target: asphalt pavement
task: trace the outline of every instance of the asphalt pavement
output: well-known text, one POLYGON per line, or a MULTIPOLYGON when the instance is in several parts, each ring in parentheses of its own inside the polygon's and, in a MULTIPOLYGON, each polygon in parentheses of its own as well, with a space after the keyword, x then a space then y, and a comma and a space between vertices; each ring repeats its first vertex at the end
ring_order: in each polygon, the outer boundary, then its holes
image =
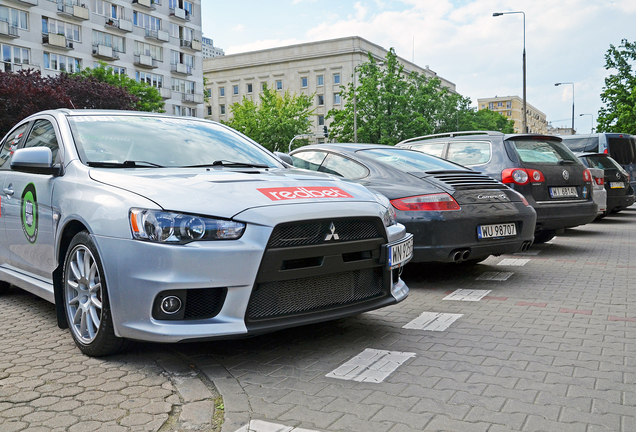
POLYGON ((636 431, 636 305, 630 296, 636 272, 636 205, 626 210, 586 226, 569 229, 548 243, 534 246, 525 253, 493 257, 475 266, 448 265, 428 266, 408 264, 402 276, 411 289, 409 298, 397 305, 342 320, 283 331, 248 339, 172 345, 134 343, 124 354, 100 359, 85 358, 75 347, 67 330, 57 329, 53 305, 15 288, 0 294, 0 431, 73 432, 175 431, 274 432, 546 431, 553 432, 636 431))

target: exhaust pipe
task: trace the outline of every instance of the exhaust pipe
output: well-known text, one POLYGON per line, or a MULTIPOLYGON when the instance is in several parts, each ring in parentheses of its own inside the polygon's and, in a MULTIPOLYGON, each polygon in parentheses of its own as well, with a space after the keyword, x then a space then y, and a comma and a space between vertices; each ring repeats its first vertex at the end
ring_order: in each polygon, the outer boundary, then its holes
POLYGON ((470 250, 468 249, 458 249, 460 250, 453 251, 450 256, 455 263, 460 263, 467 260, 469 258, 470 254, 470 250))
POLYGON ((465 250, 462 254, 462 261, 467 261, 470 255, 470 250, 465 250))
POLYGON ((456 251, 453 255, 453 261, 457 263, 461 262, 462 258, 462 252, 460 251, 456 251))

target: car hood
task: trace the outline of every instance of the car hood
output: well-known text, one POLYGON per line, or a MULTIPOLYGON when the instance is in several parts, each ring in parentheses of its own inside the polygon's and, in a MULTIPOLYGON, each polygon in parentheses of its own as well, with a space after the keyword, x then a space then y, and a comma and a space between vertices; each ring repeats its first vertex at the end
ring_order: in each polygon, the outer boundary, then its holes
POLYGON ((246 169, 236 170, 224 168, 169 169, 106 169, 94 168, 89 171, 90 178, 98 182, 126 190, 150 199, 165 210, 230 218, 247 209, 264 206, 330 202, 378 202, 373 193, 359 185, 327 175, 294 169, 246 169))

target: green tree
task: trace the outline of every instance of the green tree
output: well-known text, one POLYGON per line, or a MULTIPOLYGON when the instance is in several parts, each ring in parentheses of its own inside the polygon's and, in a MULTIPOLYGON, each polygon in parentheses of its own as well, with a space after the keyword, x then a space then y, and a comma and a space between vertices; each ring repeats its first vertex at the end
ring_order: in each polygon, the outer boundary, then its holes
POLYGON ((115 74, 112 67, 108 66, 106 63, 100 62, 99 66, 95 68, 87 68, 73 74, 71 76, 83 77, 88 79, 92 78, 105 83, 118 87, 124 88, 129 93, 137 98, 136 110, 150 112, 165 112, 164 107, 164 102, 158 89, 147 83, 143 82, 138 82, 124 74, 115 74))
POLYGON ((509 119, 501 114, 497 112, 486 109, 480 110, 471 110, 466 114, 465 121, 461 125, 461 130, 492 131, 499 131, 503 133, 514 133, 514 121, 509 119))
POLYGON ((315 110, 311 109, 313 96, 302 95, 290 95, 287 90, 282 96, 276 91, 265 86, 260 96, 260 105, 244 97, 241 103, 237 102, 229 107, 233 117, 223 123, 239 131, 272 151, 287 151, 290 142, 297 135, 307 134, 310 129, 309 116, 313 114, 315 110))
POLYGON ((606 70, 616 70, 616 73, 605 78, 605 85, 600 96, 604 106, 600 108, 597 120, 597 132, 614 132, 636 134, 636 76, 633 70, 633 63, 636 59, 636 44, 623 39, 618 47, 611 45, 605 56, 606 62, 605 66, 606 70))

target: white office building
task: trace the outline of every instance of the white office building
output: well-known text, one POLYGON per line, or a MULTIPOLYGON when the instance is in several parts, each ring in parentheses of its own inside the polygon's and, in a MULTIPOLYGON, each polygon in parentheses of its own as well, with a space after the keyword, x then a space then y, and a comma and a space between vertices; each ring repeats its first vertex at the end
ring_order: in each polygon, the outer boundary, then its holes
POLYGON ((53 75, 63 71, 71 72, 105 62, 117 72, 158 87, 165 102, 166 113, 202 117, 204 113, 202 51, 201 0, 3 0, 0 4, 0 66, 5 72, 31 68, 39 69, 43 75, 53 75))

